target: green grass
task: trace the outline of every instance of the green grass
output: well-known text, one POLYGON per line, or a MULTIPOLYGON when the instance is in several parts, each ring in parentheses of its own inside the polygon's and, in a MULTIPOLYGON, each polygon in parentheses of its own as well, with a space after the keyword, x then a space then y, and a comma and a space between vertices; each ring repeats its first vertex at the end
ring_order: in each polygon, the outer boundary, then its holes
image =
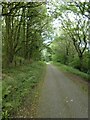
POLYGON ((3 104, 2 102, 3 110, 3 117, 13 116, 12 115, 12 114, 15 115, 18 110, 19 107, 22 106, 25 101, 25 98, 26 100, 27 96, 30 96, 30 103, 32 103, 32 97, 34 93, 34 90, 38 84, 41 79, 41 77, 45 67, 45 64, 41 62, 34 62, 34 63, 14 68, 6 69, 3 70, 3 78, 2 85, 3 83, 2 92, 3 104))
POLYGON ((57 66, 57 67, 63 71, 75 74, 83 78, 87 81, 89 80, 89 75, 85 73, 80 71, 77 69, 73 68, 73 67, 61 64, 62 63, 53 62, 53 64, 57 66))

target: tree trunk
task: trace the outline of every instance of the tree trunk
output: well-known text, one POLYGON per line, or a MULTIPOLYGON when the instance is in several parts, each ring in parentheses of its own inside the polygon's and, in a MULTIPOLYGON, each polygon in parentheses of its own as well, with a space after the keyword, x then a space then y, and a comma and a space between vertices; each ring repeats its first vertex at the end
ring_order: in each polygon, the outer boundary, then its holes
POLYGON ((83 55, 79 55, 79 61, 80 59, 79 67, 80 71, 83 71, 83 55))

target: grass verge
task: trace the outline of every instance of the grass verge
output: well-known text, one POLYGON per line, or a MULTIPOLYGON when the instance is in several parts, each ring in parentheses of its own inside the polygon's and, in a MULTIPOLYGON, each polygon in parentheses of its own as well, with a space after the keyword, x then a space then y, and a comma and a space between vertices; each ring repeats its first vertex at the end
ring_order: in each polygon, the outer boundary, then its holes
MULTIPOLYGON (((29 64, 22 66, 14 68, 7 69, 3 70, 2 90, 2 97, 3 101, 2 106, 3 114, 3 118, 6 118, 15 116, 19 113, 20 113, 19 109, 20 111, 21 105, 23 108, 23 106, 26 102, 27 101, 29 102, 28 106, 30 110, 30 105, 32 104, 34 93, 35 95, 35 89, 40 81, 41 79, 41 77, 45 67, 45 64, 41 62, 34 62, 31 64, 29 64)), ((24 111, 21 111, 21 113, 22 112, 24 111)), ((23 116, 18 116, 21 117, 23 116)))
POLYGON ((53 64, 59 68, 61 70, 65 72, 67 72, 75 74, 83 78, 87 81, 89 81, 89 75, 83 72, 79 71, 79 70, 69 66, 61 64, 61 63, 54 62, 51 64, 53 64))

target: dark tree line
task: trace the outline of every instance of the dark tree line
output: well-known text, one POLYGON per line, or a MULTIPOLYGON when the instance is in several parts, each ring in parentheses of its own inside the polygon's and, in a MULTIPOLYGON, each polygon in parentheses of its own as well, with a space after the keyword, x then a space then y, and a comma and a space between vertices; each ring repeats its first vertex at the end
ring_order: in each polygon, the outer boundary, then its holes
POLYGON ((45 4, 44 2, 3 2, 1 3, 2 7, 2 28, 3 52, 3 64, 4 66, 8 66, 14 63, 16 65, 18 58, 20 62, 20 64, 23 59, 28 60, 37 60, 41 58, 41 52, 43 44, 43 41, 42 34, 48 23, 45 4))

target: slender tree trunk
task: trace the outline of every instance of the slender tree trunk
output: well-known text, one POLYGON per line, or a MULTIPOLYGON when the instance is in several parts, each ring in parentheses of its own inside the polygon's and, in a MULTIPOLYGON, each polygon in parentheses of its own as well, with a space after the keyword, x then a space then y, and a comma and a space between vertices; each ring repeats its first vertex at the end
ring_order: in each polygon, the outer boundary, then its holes
MULTIPOLYGON (((12 37, 13 33, 12 34, 13 30, 13 17, 11 16, 6 15, 5 17, 6 31, 5 44, 5 66, 9 66, 13 61, 14 54, 13 47, 13 41, 12 37)), ((5 10, 7 14, 7 11, 11 8, 7 8, 5 10)), ((12 6, 11 5, 11 7, 12 7, 12 6)))
POLYGON ((83 54, 79 55, 79 58, 80 62, 79 67, 80 71, 83 71, 83 55, 81 55, 83 54))
MULTIPOLYGON (((11 58, 10 51, 10 41, 9 43, 10 39, 10 17, 8 16, 5 17, 6 29, 6 33, 5 46, 5 58, 6 66, 8 66, 10 64, 11 60, 10 56, 11 58)), ((12 52, 12 51, 11 50, 11 52, 12 52)))

